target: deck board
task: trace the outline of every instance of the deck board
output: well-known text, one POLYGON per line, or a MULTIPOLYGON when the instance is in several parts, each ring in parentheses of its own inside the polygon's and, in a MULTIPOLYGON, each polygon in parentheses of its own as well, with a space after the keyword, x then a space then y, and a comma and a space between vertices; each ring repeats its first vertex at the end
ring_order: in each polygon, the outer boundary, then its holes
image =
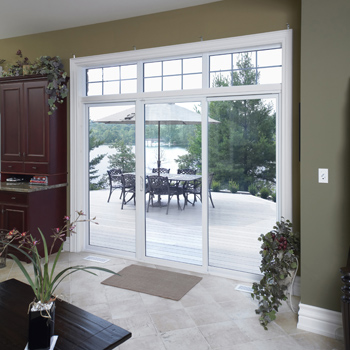
MULTIPOLYGON (((209 207, 209 265, 222 268, 255 273, 260 273, 259 269, 261 258, 259 253, 261 243, 257 240, 261 233, 266 233, 272 229, 276 220, 276 203, 246 194, 212 193, 215 208, 209 207)), ((201 228, 202 218, 202 206, 199 201, 193 206, 189 204, 184 210, 178 210, 176 200, 174 197, 170 204, 168 216, 166 213, 166 207, 151 207, 146 215, 146 255, 153 257, 198 265, 202 265, 202 232, 201 228)), ((90 217, 96 216, 97 225, 91 225, 90 232, 90 245, 131 252, 135 252, 135 220, 136 210, 132 201, 125 205, 122 211, 119 193, 114 192, 109 203, 107 201, 109 190, 90 191, 90 217)))

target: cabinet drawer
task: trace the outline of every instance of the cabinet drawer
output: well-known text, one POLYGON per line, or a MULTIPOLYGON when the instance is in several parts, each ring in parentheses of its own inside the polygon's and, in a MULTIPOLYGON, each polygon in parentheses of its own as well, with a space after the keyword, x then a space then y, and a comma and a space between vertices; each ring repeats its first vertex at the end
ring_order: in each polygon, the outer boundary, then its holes
POLYGON ((16 172, 23 173, 24 171, 24 167, 22 162, 1 162, 1 170, 2 172, 13 173, 18 173, 16 172))
POLYGON ((0 194, 0 202, 5 203, 7 203, 15 205, 26 205, 27 203, 28 195, 23 193, 1 191, 0 194))
POLYGON ((25 163, 25 173, 28 174, 47 174, 49 169, 49 164, 47 163, 25 163))

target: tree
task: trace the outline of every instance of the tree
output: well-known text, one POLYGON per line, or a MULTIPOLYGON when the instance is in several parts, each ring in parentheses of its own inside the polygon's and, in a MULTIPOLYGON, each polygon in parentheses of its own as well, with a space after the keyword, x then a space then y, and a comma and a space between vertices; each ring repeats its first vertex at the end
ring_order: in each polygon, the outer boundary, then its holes
POLYGON ((112 168, 121 168, 123 172, 131 172, 135 171, 135 155, 132 151, 132 150, 131 146, 126 145, 124 141, 122 140, 115 140, 115 141, 110 147, 116 149, 116 153, 112 155, 108 156, 109 162, 112 168))
MULTIPOLYGON (((96 167, 102 160, 106 155, 107 154, 102 154, 97 156, 90 160, 89 165, 89 177, 90 181, 89 184, 90 190, 97 190, 105 187, 106 182, 106 178, 104 177, 100 178, 97 182, 92 182, 100 177, 98 176, 100 175, 96 175, 98 171, 96 167)), ((94 149, 103 144, 103 141, 97 139, 94 135, 92 130, 90 128, 89 135, 89 150, 90 152, 94 149)))
MULTIPOLYGON (((275 157, 276 137, 276 117, 271 105, 267 105, 260 99, 249 99, 245 100, 214 101, 209 104, 209 116, 221 123, 209 123, 209 171, 215 173, 215 179, 228 186, 230 180, 238 183, 241 190, 248 190, 249 185, 258 182, 263 182, 271 185, 275 184, 276 161, 275 157)), ((214 82, 215 87, 235 85, 254 85, 259 77, 254 70, 248 53, 242 54, 237 63, 237 68, 228 79, 219 74, 214 82)), ((201 163, 201 129, 197 127, 193 137, 189 139, 188 155, 179 157, 179 166, 199 167, 201 163)))

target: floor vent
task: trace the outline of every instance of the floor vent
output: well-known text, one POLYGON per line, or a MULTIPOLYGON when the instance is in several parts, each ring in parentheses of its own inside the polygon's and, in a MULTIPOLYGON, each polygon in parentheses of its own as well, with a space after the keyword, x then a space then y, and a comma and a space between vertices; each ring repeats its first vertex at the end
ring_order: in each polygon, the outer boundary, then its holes
POLYGON ((95 262, 104 263, 108 262, 109 260, 109 259, 97 257, 95 256, 88 256, 83 259, 86 260, 87 260, 95 262))
POLYGON ((253 289, 251 287, 243 285, 238 285, 235 289, 239 291, 249 293, 253 293, 253 289))

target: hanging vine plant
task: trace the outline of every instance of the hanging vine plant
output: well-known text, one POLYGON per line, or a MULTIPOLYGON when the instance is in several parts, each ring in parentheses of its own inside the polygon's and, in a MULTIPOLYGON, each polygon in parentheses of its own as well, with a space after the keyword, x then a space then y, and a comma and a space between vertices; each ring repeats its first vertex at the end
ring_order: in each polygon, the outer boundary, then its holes
POLYGON ((269 323, 276 319, 276 314, 283 301, 287 300, 287 292, 288 286, 292 281, 298 269, 298 259, 300 251, 300 243, 299 234, 292 231, 292 223, 288 220, 282 218, 280 222, 277 222, 272 231, 262 235, 257 239, 262 242, 260 254, 262 255, 261 267, 260 268, 263 276, 259 283, 253 283, 253 292, 251 296, 259 301, 259 307, 255 310, 256 314, 260 315, 259 321, 266 331, 269 323))
MULTIPOLYGON (((10 65, 4 73, 3 71, 3 76, 19 76, 24 74, 33 75, 45 75, 48 79, 48 84, 45 92, 48 94, 49 98, 48 97, 49 110, 48 114, 51 115, 58 108, 57 103, 61 104, 68 94, 68 89, 67 85, 68 81, 67 74, 64 70, 63 64, 59 56, 40 56, 32 64, 26 56, 23 60, 19 60, 14 64, 10 65)), ((16 54, 21 58, 23 57, 21 50, 18 50, 16 54)))

